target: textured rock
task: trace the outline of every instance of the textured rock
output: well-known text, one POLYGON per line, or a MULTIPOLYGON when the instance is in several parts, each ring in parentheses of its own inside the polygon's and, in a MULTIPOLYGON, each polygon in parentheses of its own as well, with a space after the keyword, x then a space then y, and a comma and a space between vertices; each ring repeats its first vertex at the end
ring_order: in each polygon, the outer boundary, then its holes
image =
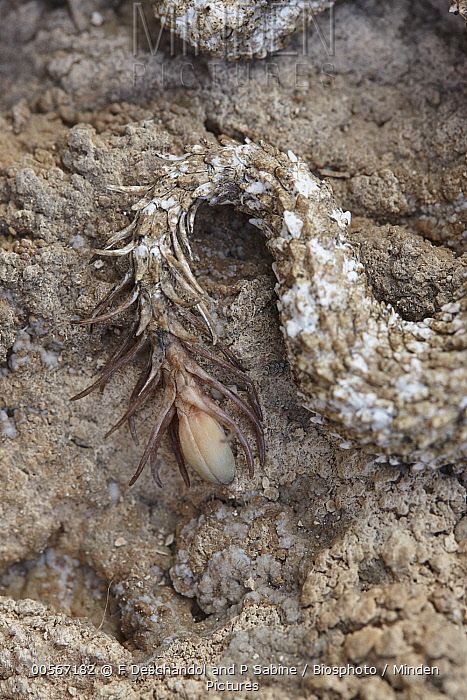
POLYGON ((199 51, 218 55, 229 60, 250 59, 254 57, 263 57, 282 48, 288 41, 291 35, 304 28, 314 15, 333 6, 335 0, 313 0, 305 3, 301 0, 283 0, 273 3, 262 0, 229 0, 225 1, 213 0, 184 0, 177 2, 170 0, 163 0, 154 4, 155 16, 161 19, 163 28, 169 28, 199 51))

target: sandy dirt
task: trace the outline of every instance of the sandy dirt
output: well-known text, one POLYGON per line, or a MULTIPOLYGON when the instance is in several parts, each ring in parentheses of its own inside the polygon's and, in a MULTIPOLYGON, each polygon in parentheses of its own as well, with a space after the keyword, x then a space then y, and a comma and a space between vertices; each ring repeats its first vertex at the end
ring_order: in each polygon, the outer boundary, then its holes
MULTIPOLYGON (((329 179, 344 209, 352 210, 354 235, 376 293, 412 321, 428 316, 445 303, 465 263, 466 171, 465 23, 444 0, 343 1, 334 8, 335 51, 324 48, 330 14, 319 17, 320 34, 310 26, 307 51, 299 34, 284 53, 245 64, 192 55, 165 35, 152 56, 138 15, 137 47, 133 45, 133 12, 131 2, 61 2, 0 0, 0 236, 0 467, 2 478, 0 571, 0 695, 2 699, 62 700, 67 697, 120 700, 225 697, 234 691, 207 690, 202 665, 211 681, 259 683, 259 691, 239 690, 234 697, 299 698, 326 700, 434 700, 467 698, 466 578, 467 530, 465 464, 416 473, 405 467, 382 466, 360 451, 346 449, 302 408, 286 359, 278 319, 271 259, 253 226, 229 207, 199 210, 196 225, 197 274, 224 311, 227 340, 258 387, 264 411, 268 458, 251 480, 239 453, 235 483, 218 488, 195 479, 189 491, 183 484, 168 446, 161 450, 163 490, 145 473, 132 489, 127 487, 150 429, 156 407, 145 408, 138 419, 139 446, 134 444, 125 427, 105 441, 103 435, 123 412, 140 364, 116 376, 104 391, 72 404, 69 397, 89 384, 117 344, 130 315, 90 331, 71 322, 88 314, 126 265, 88 261, 110 233, 130 222, 133 197, 109 191, 107 185, 150 184, 159 152, 183 153, 183 146, 222 135, 265 140, 301 155, 318 175, 329 179), (131 663, 194 666, 188 677, 130 675, 131 663), (338 676, 312 671, 313 665, 342 666, 374 666, 376 674, 338 676), (33 663, 70 665, 68 675, 34 675, 33 663), (394 665, 437 667, 437 674, 403 675, 394 665), (273 666, 298 667, 297 675, 266 673, 273 666), (214 673, 221 664, 237 671, 220 679, 214 673), (378 240, 369 234, 371 222, 384 227, 378 240), (101 673, 105 664, 113 666, 108 679, 101 673), (440 288, 430 283, 431 277, 444 278, 440 288), (255 677, 254 664, 267 669, 255 677)), ((142 6, 155 45, 159 34, 148 2, 142 6)))

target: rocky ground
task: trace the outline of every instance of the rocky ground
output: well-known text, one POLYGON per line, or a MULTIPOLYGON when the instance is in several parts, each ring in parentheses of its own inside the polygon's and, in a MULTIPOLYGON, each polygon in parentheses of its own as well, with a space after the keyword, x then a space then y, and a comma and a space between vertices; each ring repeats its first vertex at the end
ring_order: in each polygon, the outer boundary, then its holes
MULTIPOLYGON (((277 317, 271 259, 251 225, 228 207, 199 211, 194 244, 200 256, 197 273, 225 311, 227 339, 257 384, 264 409, 268 459, 251 480, 239 455, 235 484, 219 489, 195 479, 191 490, 185 489, 168 448, 161 450, 163 490, 145 473, 132 489, 127 488, 155 413, 149 406, 138 419, 139 447, 124 428, 106 441, 102 437, 124 408, 139 366, 120 374, 99 394, 70 404, 70 396, 85 387, 110 355, 129 316, 90 332, 70 322, 87 314, 124 269, 119 264, 90 262, 90 250, 130 220, 133 197, 109 191, 107 185, 151 183, 159 152, 181 153, 185 144, 225 135, 265 140, 301 155, 316 173, 329 179, 343 207, 354 214, 354 231, 376 291, 408 318, 421 319, 443 305, 465 247, 466 106, 465 89, 465 25, 444 0, 343 1, 334 8, 334 51, 328 46, 329 13, 319 16, 320 31, 310 26, 306 51, 300 34, 283 54, 245 64, 193 56, 164 34, 159 41, 149 2, 142 5, 155 51, 151 56, 140 15, 129 2, 69 2, 0 0, 1 22, 0 167, 0 377, 0 414, 3 536, 0 549, 0 698, 62 700, 66 697, 109 699, 200 698, 207 694, 206 679, 194 670, 190 677, 130 675, 130 664, 173 663, 179 668, 205 664, 214 682, 212 667, 235 665, 236 674, 220 680, 259 682, 258 698, 457 700, 467 697, 466 581, 467 525, 463 464, 415 474, 409 468, 382 466, 357 451, 340 449, 341 441, 313 422, 301 405, 287 364, 277 317), (303 671, 304 665, 375 666, 376 675, 341 677, 303 671), (254 665, 298 666, 298 675, 253 676, 254 665), (408 676, 393 671, 394 664, 437 666, 439 675, 408 676), (68 676, 33 675, 32 663, 71 665, 68 676), (434 265, 443 270, 445 284, 440 290, 429 283, 434 265), (384 227, 381 240, 367 233, 374 222, 384 227), (103 665, 112 664, 113 675, 104 678, 103 665), (240 663, 250 668, 240 677, 240 663)), ((212 688, 211 698, 228 695, 212 688)))

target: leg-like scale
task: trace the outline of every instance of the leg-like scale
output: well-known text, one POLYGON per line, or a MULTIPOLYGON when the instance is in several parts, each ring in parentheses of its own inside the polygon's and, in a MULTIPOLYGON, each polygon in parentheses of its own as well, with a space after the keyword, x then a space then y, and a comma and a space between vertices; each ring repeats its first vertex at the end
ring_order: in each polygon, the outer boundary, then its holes
POLYGON ((182 477, 187 487, 190 487, 190 479, 183 456, 178 433, 178 420, 177 415, 175 415, 169 427, 169 433, 171 440, 172 448, 182 477))
MULTIPOLYGON (((153 382, 146 387, 145 391, 138 392, 140 388, 139 385, 141 380, 137 383, 129 400, 129 404, 128 408, 124 414, 114 426, 106 433, 105 438, 107 438, 111 435, 127 421, 134 417, 134 414, 141 409, 142 409, 145 404, 160 382, 160 376, 155 378, 153 382)), ((133 433, 131 426, 129 430, 133 433)), ((142 378, 144 379, 144 374, 142 378)))
POLYGON ((254 426, 258 447, 260 463, 264 465, 265 452, 265 448, 263 432, 260 423, 255 414, 243 400, 234 392, 229 389, 216 379, 212 377, 194 362, 187 358, 185 365, 187 370, 192 374, 200 379, 209 386, 223 394, 227 398, 234 402, 241 411, 247 416, 254 426))
POLYGON ((208 360, 216 364, 220 367, 231 373, 242 382, 247 392, 252 406, 259 421, 263 421, 263 416, 259 401, 259 398, 253 383, 246 374, 246 373, 229 363, 224 361, 216 355, 205 348, 197 344, 189 344, 181 337, 182 343, 186 350, 196 353, 208 360))
POLYGON ((74 325, 83 325, 92 324, 109 320, 113 318, 121 313, 130 307, 137 299, 140 293, 139 288, 135 287, 134 291, 127 300, 120 305, 109 312, 101 315, 92 317, 78 321, 73 322, 74 325))
POLYGON ((159 414, 142 457, 135 473, 129 483, 130 486, 134 484, 142 472, 150 456, 156 454, 164 433, 170 424, 175 412, 174 404, 176 395, 176 390, 174 381, 168 372, 163 371, 164 393, 159 414))
POLYGON ((110 236, 105 247, 107 249, 111 247, 117 243, 125 239, 131 235, 136 226, 137 218, 135 217, 131 223, 127 226, 119 231, 110 236))
POLYGON ((123 355, 117 360, 112 360, 104 371, 100 373, 94 383, 81 392, 71 398, 72 402, 86 396, 99 386, 105 384, 115 372, 133 359, 146 343, 147 339, 144 337, 140 337, 130 350, 123 355))
POLYGON ((129 271, 124 277, 122 281, 114 286, 110 291, 96 306, 93 310, 90 319, 95 320, 98 316, 98 312, 102 310, 111 304, 117 297, 120 293, 124 291, 127 287, 131 285, 132 281, 132 275, 129 271))
POLYGON ((126 255, 132 252, 136 246, 136 241, 132 241, 122 248, 116 249, 94 249, 93 253, 100 256, 113 257, 121 257, 126 255))

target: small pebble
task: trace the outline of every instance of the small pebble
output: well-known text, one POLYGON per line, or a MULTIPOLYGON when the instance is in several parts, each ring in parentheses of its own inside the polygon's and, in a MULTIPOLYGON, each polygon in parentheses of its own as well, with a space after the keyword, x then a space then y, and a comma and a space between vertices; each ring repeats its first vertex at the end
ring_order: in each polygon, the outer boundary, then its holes
POLYGON ((103 15, 99 12, 96 11, 92 13, 91 18, 91 23, 95 26, 100 26, 104 23, 104 19, 103 15))

